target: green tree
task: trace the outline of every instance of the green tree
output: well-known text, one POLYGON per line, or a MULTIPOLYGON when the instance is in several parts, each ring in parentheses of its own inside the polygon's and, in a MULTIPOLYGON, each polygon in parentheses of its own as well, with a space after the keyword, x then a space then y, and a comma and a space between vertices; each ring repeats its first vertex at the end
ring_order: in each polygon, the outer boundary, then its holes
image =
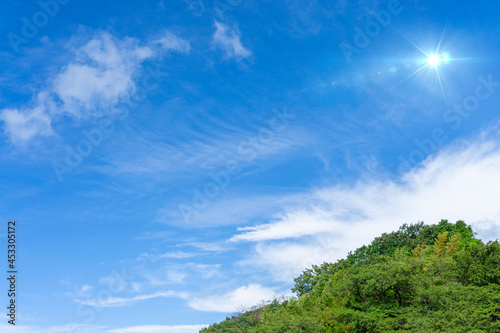
POLYGON ((435 241, 435 251, 434 253, 436 257, 442 257, 444 254, 445 247, 447 242, 448 242, 448 231, 446 231, 438 235, 435 241))
POLYGON ((206 328, 202 332, 241 333, 302 332, 306 333, 383 332, 448 332, 452 333, 471 332, 500 332, 500 245, 498 241, 485 244, 475 238, 471 227, 460 221, 454 224, 442 219, 438 225, 405 224, 397 231, 375 238, 373 242, 350 253, 347 258, 336 262, 312 266, 295 279, 294 291, 299 298, 288 300, 276 300, 206 328))

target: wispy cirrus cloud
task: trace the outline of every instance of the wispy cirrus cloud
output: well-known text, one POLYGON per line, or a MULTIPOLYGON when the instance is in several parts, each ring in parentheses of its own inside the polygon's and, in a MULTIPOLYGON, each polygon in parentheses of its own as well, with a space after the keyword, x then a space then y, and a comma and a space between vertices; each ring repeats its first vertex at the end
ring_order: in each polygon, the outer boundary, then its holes
POLYGON ((184 287, 188 285, 192 282, 195 276, 199 281, 200 279, 207 280, 212 279, 219 275, 221 264, 206 264, 191 262, 186 263, 171 263, 160 266, 145 265, 141 267, 139 275, 146 279, 146 286, 154 288, 175 285, 184 287))
POLYGON ((73 39, 69 51, 73 56, 73 60, 61 67, 58 73, 48 80, 43 88, 37 92, 29 103, 18 108, 6 108, 0 111, 0 119, 4 124, 4 131, 9 137, 12 143, 18 145, 25 144, 37 137, 45 137, 54 135, 53 124, 63 115, 67 115, 77 121, 116 113, 117 104, 127 100, 137 87, 135 76, 139 72, 144 61, 157 57, 164 51, 189 53, 189 42, 178 37, 169 31, 164 31, 157 40, 142 42, 133 38, 125 37, 120 39, 107 32, 100 31, 88 36, 73 39))
MULTIPOLYGON (((160 132, 150 131, 146 132, 141 129, 136 132, 132 132, 122 138, 118 144, 109 148, 110 153, 106 155, 106 164, 95 168, 100 172, 115 176, 125 175, 150 178, 152 176, 156 177, 161 175, 163 180, 173 177, 177 180, 180 173, 189 173, 189 177, 195 177, 201 175, 208 177, 211 172, 218 172, 224 170, 229 162, 236 163, 243 169, 279 155, 283 157, 310 144, 316 139, 309 131, 293 123, 285 123, 282 131, 272 132, 270 136, 265 136, 261 133, 269 133, 269 121, 260 123, 260 127, 255 124, 250 128, 245 128, 235 122, 219 122, 216 128, 205 128, 201 131, 192 129, 199 124, 191 124, 179 130, 178 126, 174 123, 163 126, 160 132)), ((239 121, 246 124, 251 123, 251 118, 245 115, 239 121)), ((178 110, 179 106, 172 106, 173 110, 178 110)), ((206 119, 205 124, 210 122, 214 119, 206 119)), ((180 103, 182 108, 184 104, 180 103)))
POLYGON ((157 298, 176 298, 186 301, 188 306, 196 310, 202 311, 227 313, 236 312, 243 308, 248 308, 265 301, 271 300, 279 295, 274 288, 270 288, 257 284, 248 284, 228 291, 222 294, 215 294, 203 295, 190 292, 175 291, 173 290, 163 291, 147 294, 142 294, 130 297, 110 297, 103 299, 87 299, 75 298, 74 301, 80 304, 101 308, 129 306, 136 302, 144 301, 157 298))
MULTIPOLYGON (((189 217, 189 221, 184 220, 178 206, 158 209, 156 221, 174 225, 182 225, 186 227, 210 227, 246 223, 251 220, 262 219, 279 213, 279 208, 295 202, 300 202, 300 198, 294 194, 286 195, 272 195, 268 194, 254 195, 243 195, 234 192, 212 201, 207 201, 206 206, 198 208, 194 205, 192 213, 189 217)), ((190 198, 184 203, 191 204, 193 198, 190 198)), ((194 200, 198 200, 195 195, 194 200)))
POLYGON ((339 186, 318 189, 312 192, 300 206, 284 207, 282 215, 267 223, 239 229, 239 233, 230 238, 230 242, 251 242, 256 244, 251 253, 238 263, 245 267, 257 267, 270 272, 275 281, 287 281, 307 267, 327 261, 335 261, 345 256, 347 252, 369 242, 381 233, 395 230, 403 223, 414 223, 420 221, 437 224, 442 218, 452 221, 463 220, 472 225, 484 241, 500 238, 500 209, 497 202, 500 197, 500 144, 496 130, 483 133, 469 142, 457 143, 429 158, 397 180, 384 179, 359 182, 351 186, 339 186))
POLYGON ((210 326, 206 324, 194 325, 144 325, 110 329, 108 326, 88 324, 70 324, 66 325, 54 326, 47 328, 43 328, 36 326, 25 326, 0 325, 1 331, 7 333, 57 333, 76 332, 109 333, 150 333, 148 332, 157 333, 198 333, 202 328, 210 326))
POLYGON ((52 326, 48 328, 44 328, 37 326, 18 325, 2 324, 0 327, 1 332, 8 333, 56 333, 77 332, 81 332, 104 333, 109 332, 107 326, 100 325, 94 324, 71 324, 56 326, 52 326))
POLYGON ((106 331, 112 333, 146 333, 150 332, 159 333, 197 333, 203 328, 204 328, 210 325, 174 325, 170 326, 164 325, 144 325, 140 326, 136 326, 114 329, 106 331))
POLYGON ((189 10, 193 13, 193 15, 198 17, 202 15, 205 10, 205 6, 202 0, 183 0, 187 5, 189 10))
POLYGON ((155 293, 138 295, 131 297, 110 297, 103 299, 74 299, 74 301, 78 303, 95 307, 117 307, 129 305, 133 303, 138 301, 142 301, 155 298, 175 298, 186 299, 188 298, 188 294, 184 292, 174 291, 161 291, 155 293))
POLYGON ((160 254, 145 253, 141 253, 139 257, 135 260, 144 260, 157 261, 163 259, 184 259, 193 257, 199 255, 198 253, 189 253, 182 251, 171 251, 173 252, 168 252, 160 254))

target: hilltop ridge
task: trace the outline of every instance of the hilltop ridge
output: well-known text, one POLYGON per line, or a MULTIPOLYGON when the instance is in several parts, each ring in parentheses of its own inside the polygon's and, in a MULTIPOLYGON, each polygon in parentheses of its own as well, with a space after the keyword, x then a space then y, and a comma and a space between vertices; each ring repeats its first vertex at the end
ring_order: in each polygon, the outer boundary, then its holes
POLYGON ((463 221, 452 223, 442 219, 438 224, 426 225, 422 222, 414 224, 403 224, 397 231, 382 234, 369 244, 349 253, 345 259, 313 266, 294 279, 295 284, 292 290, 297 296, 289 300, 277 299, 203 329, 202 333, 222 332, 285 333, 398 332, 402 331, 421 332, 500 332, 500 245, 498 241, 484 243, 476 238, 472 228, 463 221))

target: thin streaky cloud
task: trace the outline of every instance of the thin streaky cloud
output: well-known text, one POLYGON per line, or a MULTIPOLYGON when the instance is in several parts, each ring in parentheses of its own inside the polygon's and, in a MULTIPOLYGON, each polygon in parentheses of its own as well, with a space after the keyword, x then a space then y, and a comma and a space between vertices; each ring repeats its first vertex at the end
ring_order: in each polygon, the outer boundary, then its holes
POLYGON ((311 265, 335 261, 346 256, 349 250, 368 244, 377 235, 394 230, 403 223, 415 223, 421 221, 429 224, 438 222, 442 219, 448 219, 452 222, 463 220, 472 225, 479 238, 485 241, 498 239, 500 228, 500 210, 496 202, 500 194, 500 148, 494 132, 482 133, 470 142, 459 142, 430 157, 417 167, 404 174, 398 182, 388 179, 356 182, 353 186, 339 186, 317 189, 301 207, 283 207, 283 216, 275 221, 239 229, 230 239, 231 243, 248 242, 254 244, 252 251, 237 264, 246 269, 260 269, 268 272, 275 281, 286 282, 311 265))
POLYGON ((148 332, 157 333, 197 333, 203 328, 207 327, 209 325, 174 325, 170 326, 164 325, 148 325, 136 326, 114 329, 106 331, 112 333, 150 333, 148 332))
POLYGON ((75 299, 74 301, 77 303, 91 306, 96 307, 117 307, 130 305, 132 303, 145 300, 156 298, 173 298, 188 299, 188 294, 183 292, 175 291, 163 291, 150 294, 139 295, 132 297, 128 298, 120 297, 111 297, 104 299, 75 299))

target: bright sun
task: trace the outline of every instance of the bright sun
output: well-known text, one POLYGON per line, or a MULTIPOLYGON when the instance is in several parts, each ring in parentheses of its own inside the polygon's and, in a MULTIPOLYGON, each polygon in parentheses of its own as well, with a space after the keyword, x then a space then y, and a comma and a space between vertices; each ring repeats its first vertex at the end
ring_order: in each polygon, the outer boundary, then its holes
POLYGON ((451 58, 449 54, 441 51, 441 45, 443 40, 444 30, 439 40, 439 42, 434 52, 426 52, 424 48, 418 45, 407 37, 403 35, 402 36, 423 54, 424 58, 419 58, 418 63, 422 65, 421 67, 416 70, 411 74, 401 81, 400 83, 418 74, 426 69, 433 69, 428 72, 435 72, 441 91, 446 102, 447 103, 445 94, 440 73, 443 66, 447 64, 451 61, 456 59, 451 58))
POLYGON ((437 55, 432 55, 428 57, 427 61, 429 65, 434 66, 434 67, 438 65, 441 60, 437 55))
POLYGON ((448 55, 448 54, 445 53, 440 56, 439 56, 436 54, 432 54, 428 56, 427 60, 427 64, 431 66, 436 67, 438 66, 440 62, 448 62, 450 59, 448 55))

